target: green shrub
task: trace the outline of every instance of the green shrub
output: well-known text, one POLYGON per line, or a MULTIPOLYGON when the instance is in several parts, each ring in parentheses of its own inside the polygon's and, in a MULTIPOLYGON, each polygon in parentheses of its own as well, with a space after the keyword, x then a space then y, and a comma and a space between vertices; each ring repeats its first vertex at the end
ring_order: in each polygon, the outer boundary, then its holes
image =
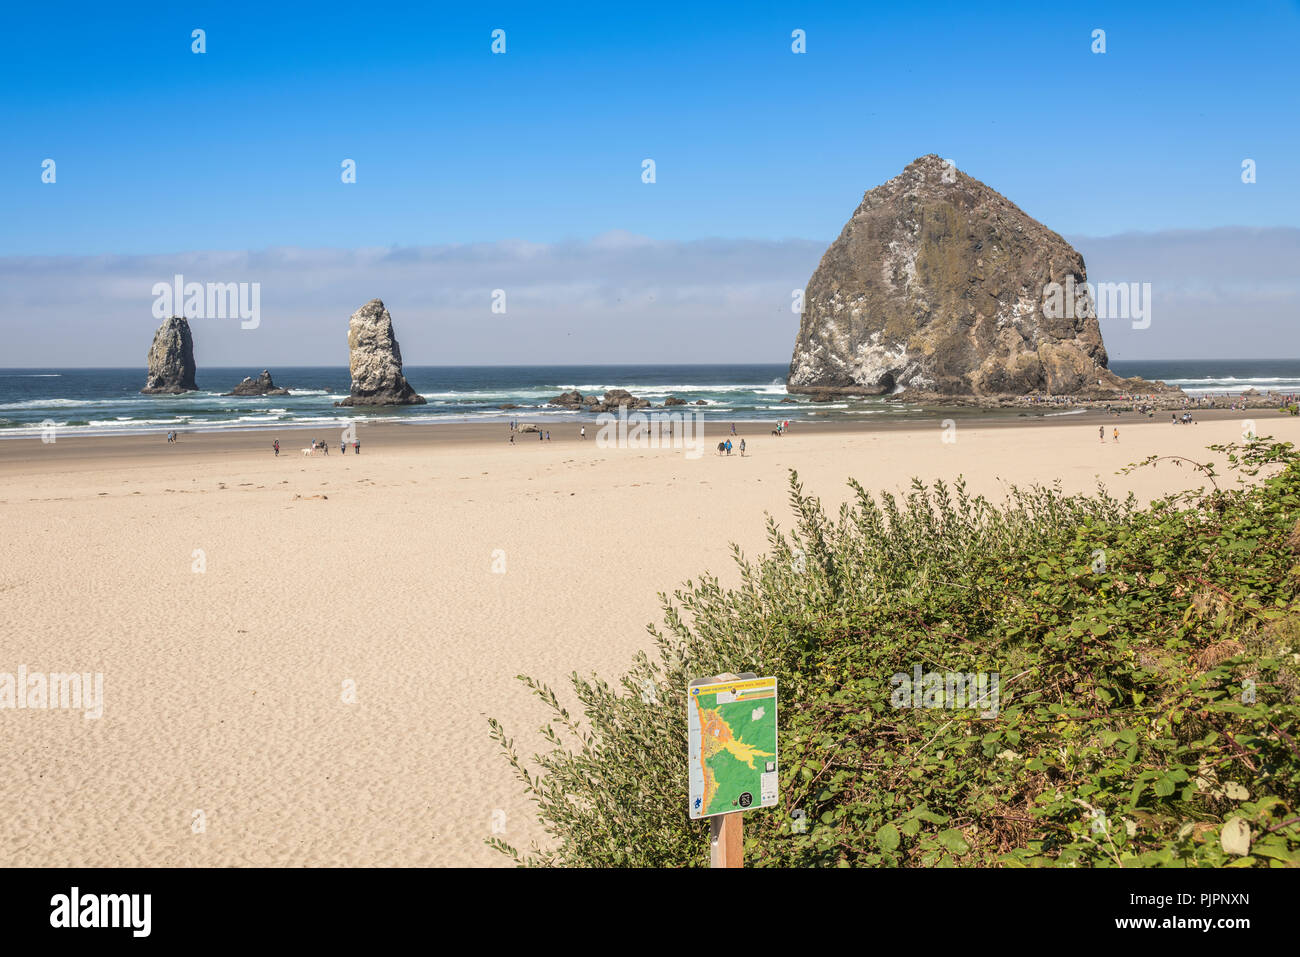
POLYGON ((906 497, 873 496, 852 482, 854 497, 832 519, 791 473, 790 502, 796 521, 788 535, 768 518, 769 552, 752 561, 735 549, 741 584, 728 590, 708 574, 664 596, 665 628, 651 628, 658 654, 640 655, 618 684, 571 676, 582 716, 567 714, 549 688, 522 677, 556 714, 543 731, 551 749, 525 764, 499 722, 490 727, 534 803, 551 840, 525 853, 495 838, 490 843, 522 864, 573 866, 707 866, 708 826, 687 816, 686 686, 690 679, 727 671, 775 674, 780 680, 781 807, 746 814, 746 864, 753 866, 1189 866, 1294 866, 1300 863, 1300 713, 1296 698, 1300 635, 1300 459, 1289 443, 1219 447, 1242 476, 1236 488, 1220 491, 1213 468, 1193 464, 1216 488, 1167 498, 1145 508, 1107 495, 1067 496, 1058 488, 1013 489, 1002 506, 968 494, 963 483, 914 484, 906 497), (892 675, 926 671, 998 673, 1001 683, 998 713, 891 706, 892 675))

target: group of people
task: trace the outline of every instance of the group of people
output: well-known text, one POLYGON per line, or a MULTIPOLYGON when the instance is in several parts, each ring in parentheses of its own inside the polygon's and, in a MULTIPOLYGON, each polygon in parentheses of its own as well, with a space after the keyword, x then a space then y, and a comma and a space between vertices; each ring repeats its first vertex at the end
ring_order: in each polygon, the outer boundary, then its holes
POLYGON ((177 442, 178 437, 178 433, 174 430, 167 431, 167 441, 169 444, 173 444, 177 442))
POLYGON ((1172 424, 1194 424, 1193 415, 1189 412, 1185 412, 1180 416, 1175 413, 1171 413, 1172 424))
MULTIPOLYGON (((730 438, 718 444, 718 455, 731 455, 733 448, 733 444, 730 438)), ((745 455, 746 445, 745 440, 741 438, 738 445, 739 452, 742 457, 745 455)))
MULTIPOLYGON (((537 429, 539 441, 550 441, 551 436, 549 430, 543 430, 537 429)), ((515 434, 517 430, 517 423, 510 422, 511 429, 509 439, 510 444, 515 444, 515 434)), ((585 438, 585 426, 582 437, 585 438)))
MULTIPOLYGON (((1099 426, 1099 439, 1103 444, 1105 440, 1105 426, 1099 426)), ((1117 427, 1113 429, 1113 441, 1118 443, 1119 437, 1118 429, 1117 427)))
MULTIPOLYGON (((317 440, 313 439, 308 447, 313 451, 322 450, 326 456, 329 454, 329 443, 323 440, 317 440)), ((275 456, 278 457, 281 451, 279 439, 273 440, 273 451, 275 456)), ((340 454, 346 455, 348 444, 346 440, 340 439, 340 454)), ((352 445, 355 454, 359 455, 360 451, 360 444, 359 440, 353 440, 352 445)))
POLYGON ((1057 406, 1072 406, 1077 403, 1075 397, 1071 395, 1032 395, 1020 397, 1019 401, 1031 404, 1049 404, 1057 406))
MULTIPOLYGON (((1220 396, 1212 395, 1203 395, 1191 400, 1194 404, 1211 408, 1223 408, 1234 411, 1247 409, 1251 407, 1248 398, 1259 398, 1260 394, 1253 388, 1244 393, 1234 394, 1225 392, 1220 396)), ((1270 391, 1262 396, 1276 401, 1281 409, 1285 410, 1296 406, 1300 396, 1294 393, 1281 393, 1270 391)))

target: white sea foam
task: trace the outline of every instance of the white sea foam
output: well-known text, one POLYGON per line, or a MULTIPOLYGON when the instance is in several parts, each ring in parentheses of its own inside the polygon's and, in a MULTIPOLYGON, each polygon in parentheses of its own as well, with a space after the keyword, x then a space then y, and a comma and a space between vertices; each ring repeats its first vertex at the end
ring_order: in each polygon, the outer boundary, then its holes
POLYGON ((1241 393, 1252 387, 1263 392, 1271 391, 1287 393, 1300 391, 1300 378, 1292 377, 1245 377, 1221 376, 1198 378, 1171 378, 1163 380, 1169 384, 1177 386, 1191 394, 1198 394, 1214 392, 1241 393))
POLYGON ((106 400, 84 400, 57 398, 45 398, 0 404, 0 410, 14 410, 50 408, 67 408, 105 406, 122 404, 123 400, 118 399, 106 400))

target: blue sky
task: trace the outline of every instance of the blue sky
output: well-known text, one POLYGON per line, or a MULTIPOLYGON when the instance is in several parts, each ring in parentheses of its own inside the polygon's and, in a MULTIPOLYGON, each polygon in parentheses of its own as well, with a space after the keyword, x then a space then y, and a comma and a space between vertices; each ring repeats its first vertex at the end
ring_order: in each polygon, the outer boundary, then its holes
POLYGON ((923 153, 939 152, 1062 234, 1100 236, 1135 231, 1300 225, 1300 8, 1296 3, 1089 5, 1086 10, 1039 3, 980 10, 969 4, 709 4, 709 10, 657 2, 609 6, 420 4, 405 9, 362 4, 10 5, 0 43, 0 256, 142 254, 286 246, 352 248, 525 240, 545 243, 621 230, 660 240, 833 238, 862 195, 923 153), (1258 183, 1242 184, 1239 165, 1247 156, 1258 163, 1258 183), (190 53, 190 30, 207 30, 207 54, 190 53), (507 54, 490 53, 492 29, 507 30, 507 54), (357 184, 340 183, 340 162, 357 161, 357 184), (57 184, 40 183, 41 160, 57 162, 57 184), (807 32, 807 54, 789 51, 794 28, 807 32), (641 160, 656 160, 657 183, 641 183, 641 160), (1106 29, 1107 53, 1089 50, 1094 28, 1106 29))
POLYGON ((864 194, 927 152, 947 157, 1077 245, 1094 281, 1153 282, 1158 305, 1151 330, 1102 329, 1113 359, 1295 355, 1300 284, 1300 1, 1277 0, 1224 7, 1172 4, 998 4, 995 13, 971 4, 708 4, 529 5, 203 4, 9 6, 0 31, 0 312, 9 365, 139 365, 156 326, 152 286, 179 273, 196 282, 258 282, 264 319, 255 331, 215 320, 196 330, 200 365, 343 364, 347 316, 372 296, 387 302, 411 363, 760 362, 787 360, 799 321, 789 305, 864 194), (488 311, 493 289, 509 290, 508 316, 488 311), (340 182, 342 160, 357 162, 357 183, 340 182), (506 30, 506 54, 491 53, 492 30, 506 30), (193 29, 206 30, 206 54, 191 53, 193 29), (1240 181, 1245 158, 1257 162, 1257 183, 1240 181), (44 159, 56 161, 56 183, 40 182, 44 159), (791 52, 793 30, 805 30, 807 53, 791 52), (1092 53, 1093 30, 1106 30, 1106 53, 1092 53), (641 182, 645 158, 656 161, 656 183, 641 182))

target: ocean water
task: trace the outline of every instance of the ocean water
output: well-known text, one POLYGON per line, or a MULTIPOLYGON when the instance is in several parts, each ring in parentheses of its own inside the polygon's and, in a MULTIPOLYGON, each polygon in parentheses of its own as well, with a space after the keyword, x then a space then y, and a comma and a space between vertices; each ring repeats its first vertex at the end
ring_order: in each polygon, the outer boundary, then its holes
MULTIPOLYGON (((175 396, 140 396, 145 369, 0 369, 0 437, 37 436, 50 421, 63 433, 110 434, 168 430, 203 431, 281 427, 329 426, 344 419, 418 423, 502 421, 513 419, 536 422, 589 419, 594 416, 549 406, 546 401, 567 390, 602 394, 609 388, 623 388, 660 406, 670 395, 690 402, 689 410, 741 420, 795 418, 797 409, 812 403, 783 404, 785 364, 707 366, 636 365, 616 366, 405 367, 406 379, 426 399, 427 405, 361 409, 333 407, 349 394, 350 378, 347 367, 281 367, 270 370, 277 386, 290 389, 293 395, 243 398, 220 395, 257 369, 200 367, 196 378, 201 391, 175 396)), ((830 403, 806 410, 824 416, 845 411, 845 403, 830 403)), ((897 414, 898 410, 876 402, 878 414, 897 414)))
MULTIPOLYGON (((924 417, 928 412, 908 402, 860 399, 817 404, 800 397, 785 404, 785 363, 746 365, 675 365, 406 367, 408 381, 428 402, 422 406, 356 410, 332 405, 347 396, 350 382, 347 367, 282 367, 270 370, 277 385, 291 389, 293 395, 252 398, 221 397, 244 377, 261 371, 253 368, 201 368, 196 376, 202 391, 178 396, 142 396, 145 369, 0 369, 0 437, 34 437, 52 422, 62 433, 109 434, 328 426, 343 419, 423 423, 521 420, 541 423, 588 418, 592 416, 547 406, 546 400, 572 388, 589 395, 620 387, 659 406, 669 396, 681 397, 709 419, 744 421, 860 419, 871 416, 924 417)), ((1116 374, 1161 379, 1194 395, 1232 393, 1251 388, 1300 393, 1300 360, 1189 361, 1112 362, 1116 374)))
POLYGON ((1125 377, 1138 376, 1151 380, 1160 380, 1183 389, 1189 395, 1239 394, 1252 387, 1260 392, 1300 393, 1300 359, 1282 359, 1278 360, 1166 360, 1112 361, 1109 366, 1116 374, 1125 377))

